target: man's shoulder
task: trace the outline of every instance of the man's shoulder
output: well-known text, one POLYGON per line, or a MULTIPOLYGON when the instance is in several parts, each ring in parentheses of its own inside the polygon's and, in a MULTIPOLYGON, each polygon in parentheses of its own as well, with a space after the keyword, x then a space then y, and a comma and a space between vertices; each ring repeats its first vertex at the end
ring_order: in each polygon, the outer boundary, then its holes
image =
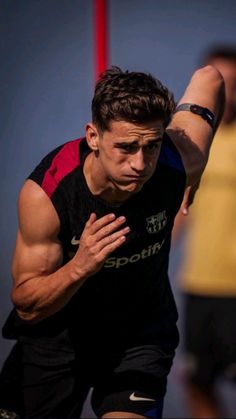
POLYGON ((68 141, 49 152, 40 162, 31 173, 27 178, 36 182, 42 187, 50 198, 64 178, 80 166, 81 162, 82 156, 86 147, 86 142, 85 138, 80 138, 68 141))
POLYGON ((82 138, 73 139, 65 142, 66 143, 61 144, 47 153, 42 159, 40 163, 40 164, 43 162, 48 161, 52 164, 59 164, 63 162, 63 164, 74 164, 79 162, 80 161, 81 153, 81 148, 85 141, 86 141, 85 138, 80 137, 82 138))

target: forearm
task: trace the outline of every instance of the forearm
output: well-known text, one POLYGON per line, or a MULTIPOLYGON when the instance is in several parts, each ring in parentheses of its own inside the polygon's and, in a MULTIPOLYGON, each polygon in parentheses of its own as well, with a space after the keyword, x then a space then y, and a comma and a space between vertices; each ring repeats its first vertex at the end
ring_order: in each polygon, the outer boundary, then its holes
POLYGON ((167 130, 173 141, 175 143, 181 154, 188 178, 188 184, 193 184, 199 179, 207 163, 211 144, 214 136, 215 131, 218 126, 222 116, 224 108, 225 98, 224 82, 222 77, 218 70, 211 66, 207 66, 196 71, 193 75, 188 86, 178 104, 187 103, 193 103, 209 109, 215 115, 216 123, 214 131, 209 123, 203 119, 198 115, 193 114, 192 112, 182 111, 178 112, 174 115, 170 125, 167 130))
POLYGON ((25 320, 32 322, 37 322, 54 314, 66 306, 66 305, 88 277, 74 265, 73 258, 71 261, 51 274, 46 275, 46 274, 33 277, 27 275, 18 282, 18 285, 13 287, 12 294, 12 300, 20 317, 25 320))
POLYGON ((38 321, 52 315, 64 307, 78 290, 87 278, 95 274, 101 269, 108 256, 123 244, 126 240, 126 236, 130 230, 129 226, 124 226, 126 219, 122 216, 116 218, 114 214, 108 214, 98 219, 95 213, 92 213, 89 218, 82 233, 78 250, 73 258, 65 265, 61 267, 62 261, 61 245, 54 243, 32 246, 23 245, 20 236, 18 239, 18 244, 13 261, 13 276, 15 279, 15 284, 12 295, 12 299, 17 309, 20 316, 26 320, 33 321, 38 321), (37 274, 31 274, 28 272, 37 272, 37 274), (32 251, 34 254, 34 259, 32 256, 32 251))

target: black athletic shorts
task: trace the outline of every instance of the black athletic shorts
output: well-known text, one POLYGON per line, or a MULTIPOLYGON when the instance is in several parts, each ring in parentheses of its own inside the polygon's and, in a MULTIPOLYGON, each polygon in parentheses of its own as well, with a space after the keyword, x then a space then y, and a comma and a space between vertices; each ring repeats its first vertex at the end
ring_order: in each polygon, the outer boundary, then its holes
POLYGON ((231 380, 236 381, 236 298, 209 297, 205 297, 190 295, 185 295, 184 310, 184 364, 185 370, 190 380, 194 383, 200 386, 205 387, 212 385, 217 378, 221 375, 231 380))
POLYGON ((174 354, 173 350, 161 349, 156 345, 146 345, 130 347, 125 350, 118 350, 112 353, 100 350, 98 344, 96 350, 79 353, 78 358, 72 353, 62 350, 55 350, 51 348, 31 345, 23 343, 20 348, 23 358, 23 369, 21 369, 21 376, 23 392, 23 402, 25 410, 24 418, 52 418, 56 419, 67 418, 79 418, 89 390, 93 388, 91 403, 97 418, 110 411, 128 411, 156 419, 162 417, 163 401, 166 390, 167 376, 170 370, 174 354))
MULTIPOLYGON (((3 366, 1 370, 0 377, 0 410, 2 409, 12 412, 16 412, 19 417, 23 414, 23 400, 21 379, 22 375, 22 359, 20 346, 19 344, 15 344, 12 349, 3 366)), ((1 416, 0 417, 4 416, 3 411, 1 416)))

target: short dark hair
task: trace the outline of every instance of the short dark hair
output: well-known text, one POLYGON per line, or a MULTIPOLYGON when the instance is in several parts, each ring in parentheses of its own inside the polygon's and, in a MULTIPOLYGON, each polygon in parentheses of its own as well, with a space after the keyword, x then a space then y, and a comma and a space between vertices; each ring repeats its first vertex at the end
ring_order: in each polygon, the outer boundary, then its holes
POLYGON ((236 45, 232 44, 224 43, 226 44, 220 43, 222 44, 213 44, 204 50, 200 58, 201 62, 203 65, 207 64, 216 59, 223 59, 229 61, 236 62, 236 45))
POLYGON ((96 84, 94 96, 92 102, 92 119, 94 124, 102 131, 109 130, 109 123, 112 121, 125 121, 137 123, 144 123, 158 119, 163 120, 164 126, 167 126, 171 118, 173 112, 176 106, 173 95, 159 80, 155 79, 152 75, 141 72, 136 72, 122 71, 118 66, 113 66, 103 72, 96 84))

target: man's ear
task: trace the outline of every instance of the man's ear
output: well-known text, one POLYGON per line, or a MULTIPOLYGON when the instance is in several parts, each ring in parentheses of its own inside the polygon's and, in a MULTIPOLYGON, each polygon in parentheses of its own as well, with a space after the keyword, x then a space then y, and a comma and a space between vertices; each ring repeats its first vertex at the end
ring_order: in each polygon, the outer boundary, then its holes
POLYGON ((97 130, 96 126, 92 123, 88 123, 86 126, 86 139, 88 144, 91 149, 91 150, 96 151, 98 150, 99 136, 98 130, 97 130))

